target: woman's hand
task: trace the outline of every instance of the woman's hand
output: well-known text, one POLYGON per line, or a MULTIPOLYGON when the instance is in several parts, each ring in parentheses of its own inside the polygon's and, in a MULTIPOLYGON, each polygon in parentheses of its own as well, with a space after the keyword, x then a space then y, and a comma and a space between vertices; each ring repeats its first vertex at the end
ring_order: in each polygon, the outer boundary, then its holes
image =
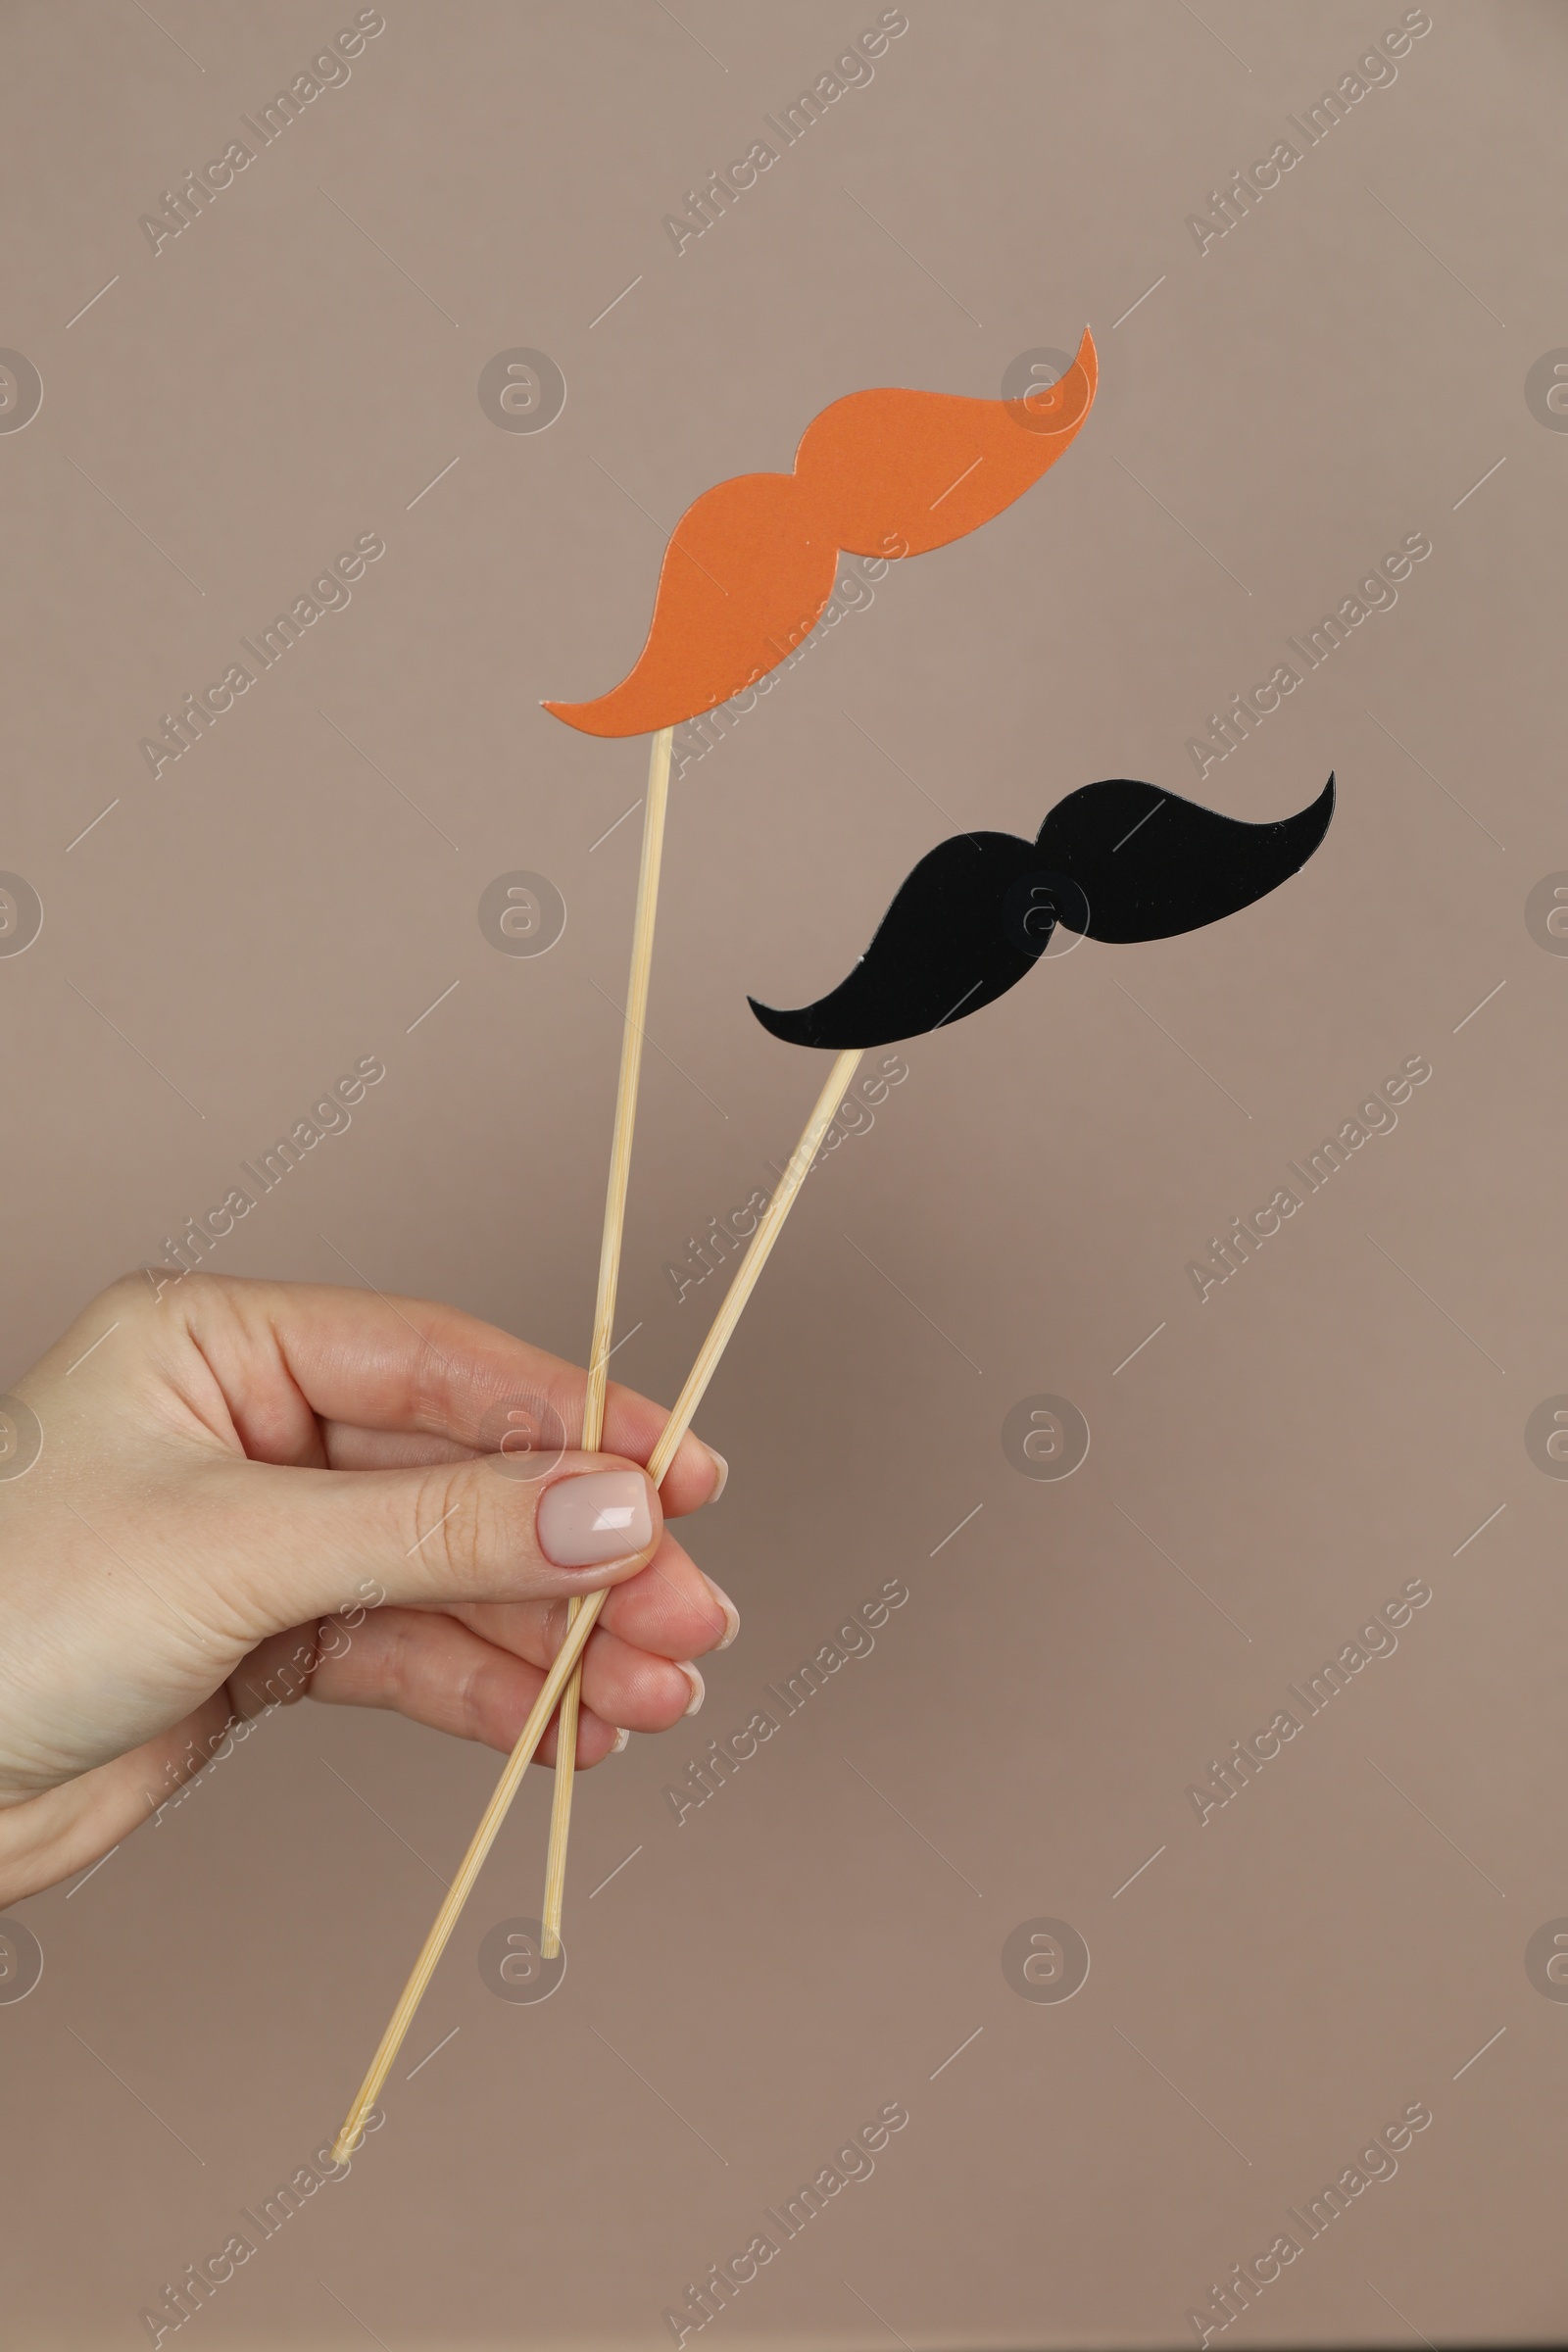
POLYGON ((601 1453, 561 1450, 581 1425, 584 1373, 453 1308, 347 1290, 194 1275, 163 1285, 129 1276, 99 1297, 0 1408, 0 1905, 61 1881, 109 1852, 241 1726, 270 1706, 303 1697, 395 1709, 420 1723, 510 1750, 561 1643, 568 1598, 615 1585, 585 1651, 577 1763, 594 1764, 632 1731, 662 1731, 700 1705, 704 1684, 691 1659, 733 1639, 739 1615, 663 1527, 717 1495, 723 1461, 688 1436, 657 1494, 642 1470, 667 1415, 654 1402, 612 1385, 601 1453))

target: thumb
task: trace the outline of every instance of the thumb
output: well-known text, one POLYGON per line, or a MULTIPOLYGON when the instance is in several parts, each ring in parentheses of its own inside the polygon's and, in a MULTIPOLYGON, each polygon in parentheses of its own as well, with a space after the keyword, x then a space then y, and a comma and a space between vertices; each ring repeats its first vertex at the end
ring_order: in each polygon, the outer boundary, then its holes
POLYGON ((517 1459, 501 1454, 397 1471, 327 1472, 248 1462, 231 1470, 244 1481, 235 1601, 252 1639, 365 1604, 367 1583, 379 1588, 374 1600, 434 1607, 471 1601, 514 1601, 584 1594, 629 1578, 647 1564, 662 1541, 663 1523, 658 1491, 640 1466, 603 1453, 565 1452, 544 1475, 527 1476, 517 1459))

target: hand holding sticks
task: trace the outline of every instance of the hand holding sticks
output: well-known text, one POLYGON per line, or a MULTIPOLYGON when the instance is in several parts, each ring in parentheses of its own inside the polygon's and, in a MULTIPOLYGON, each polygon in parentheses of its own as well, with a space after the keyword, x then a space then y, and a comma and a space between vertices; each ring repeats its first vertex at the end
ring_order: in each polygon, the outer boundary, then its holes
MULTIPOLYGON (((581 1604, 425 1939, 370 2065, 334 2143, 334 2157, 341 2162, 361 2142, 366 2116, 376 2102, 423 1994, 554 1711, 576 1666, 608 1593, 601 1590, 581 1604)), ((647 1467, 658 1485, 670 1465, 861 1059, 859 1049, 839 1053, 784 1176, 751 1242, 647 1467)))

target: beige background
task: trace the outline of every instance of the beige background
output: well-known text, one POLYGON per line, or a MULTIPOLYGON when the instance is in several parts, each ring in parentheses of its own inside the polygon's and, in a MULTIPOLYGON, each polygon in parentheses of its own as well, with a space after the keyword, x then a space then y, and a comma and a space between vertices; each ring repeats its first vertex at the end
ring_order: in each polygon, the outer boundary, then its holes
MULTIPOLYGON (((1551 2337, 1568 2317, 1560 2225, 1568 2017, 1526 1979, 1526 1938, 1568 1907, 1560 1830, 1563 1489, 1526 1457, 1526 1415, 1568 1383, 1560 1188, 1563 963, 1526 933, 1526 893, 1567 860, 1558 683, 1567 443, 1527 409, 1526 369, 1560 344, 1568 27, 1558 7, 1434 0, 1432 32, 1236 229, 1200 256, 1183 221, 1402 16, 1396 5, 909 5, 910 29, 722 222, 677 258, 660 221, 874 19, 871 6, 410 5, 203 220, 153 257, 136 220, 346 24, 321 1, 9 4, 0 20, 7 343, 42 372, 42 412, 1 446, 8 740, 0 860, 42 894, 43 934, 1 971, 7 1236, 1 1384, 367 1053, 388 1077, 212 1262, 442 1296, 574 1356, 587 1332, 637 842, 644 747, 575 737, 536 707, 614 683, 641 643, 662 532, 711 480, 787 462, 806 419, 843 390, 890 382, 992 396, 1015 354, 1096 329, 1103 385, 1094 420, 1047 482, 982 534, 889 577, 675 793, 622 1298, 622 1377, 671 1396, 717 1285, 676 1303, 660 1267, 794 1142, 819 1065, 760 1035, 744 995, 794 1004, 840 979, 909 863, 959 825, 1032 830, 1061 793, 1104 773, 1199 792, 1185 740, 1411 531, 1435 544, 1403 588, 1200 792, 1235 815, 1277 816, 1340 774, 1341 811, 1318 859, 1272 903, 1188 941, 1074 953, 975 1020, 908 1049, 909 1079, 812 1182, 703 1415, 735 1474, 696 1549, 745 1611, 699 1721, 596 1772, 578 1800, 565 1984, 539 2008, 491 1998, 474 1965, 486 1930, 536 1908, 549 1780, 528 1786, 422 2011, 378 2138, 191 2323, 212 2346, 667 2344, 662 2314, 890 2099, 911 2121, 705 2339, 946 2346, 1190 2342, 1185 2313, 1413 2099, 1435 2122, 1224 2340, 1287 2344, 1551 2337), (155 784, 137 738, 365 530, 388 544, 353 596, 155 784), (1434 1078, 1242 1276, 1199 1304, 1183 1266, 1408 1054, 1434 1078), (1414 1575, 1434 1601, 1238 1802, 1200 1828, 1183 1791, 1414 1575), (712 1805, 675 1827, 663 1788, 891 1576, 911 1600, 712 1805), (999 1443, 1009 1406, 1049 1390, 1087 1414, 1093 1449, 1066 1484, 1020 1478, 999 1443), (503 957, 474 919, 484 885, 519 866, 555 880, 570 921, 542 959, 503 957), (499 431, 474 393, 485 361, 518 344, 550 353, 569 394, 548 433, 499 431), (1090 1981, 1062 2007, 1019 1999, 999 1965, 1008 1932, 1044 1914, 1088 1939, 1090 1981)), ((295 1710, 84 1882, 18 1907, 47 1955, 39 1989, 1 2015, 7 2342, 83 2352, 145 2340, 136 2314, 332 2132, 495 1772, 495 1759, 396 1722, 295 1710)))

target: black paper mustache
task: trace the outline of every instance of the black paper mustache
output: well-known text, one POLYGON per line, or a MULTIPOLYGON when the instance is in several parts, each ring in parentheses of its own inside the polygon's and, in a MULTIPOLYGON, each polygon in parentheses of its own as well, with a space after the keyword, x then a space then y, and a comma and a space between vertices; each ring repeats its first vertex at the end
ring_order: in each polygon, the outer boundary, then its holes
POLYGON ((1107 779, 1079 788, 1051 809, 1035 841, 985 831, 949 839, 922 858, 897 892, 867 950, 842 984, 815 1004, 782 1011, 748 999, 761 1025, 787 1043, 839 1050, 899 1042, 967 1016, 1011 989, 1044 954, 1055 925, 1109 944, 1139 942, 1179 935, 1221 919, 1268 894, 1299 869, 1321 844, 1334 811, 1333 774, 1317 801, 1289 818, 1263 825, 1235 820, 1143 782, 1107 779))

